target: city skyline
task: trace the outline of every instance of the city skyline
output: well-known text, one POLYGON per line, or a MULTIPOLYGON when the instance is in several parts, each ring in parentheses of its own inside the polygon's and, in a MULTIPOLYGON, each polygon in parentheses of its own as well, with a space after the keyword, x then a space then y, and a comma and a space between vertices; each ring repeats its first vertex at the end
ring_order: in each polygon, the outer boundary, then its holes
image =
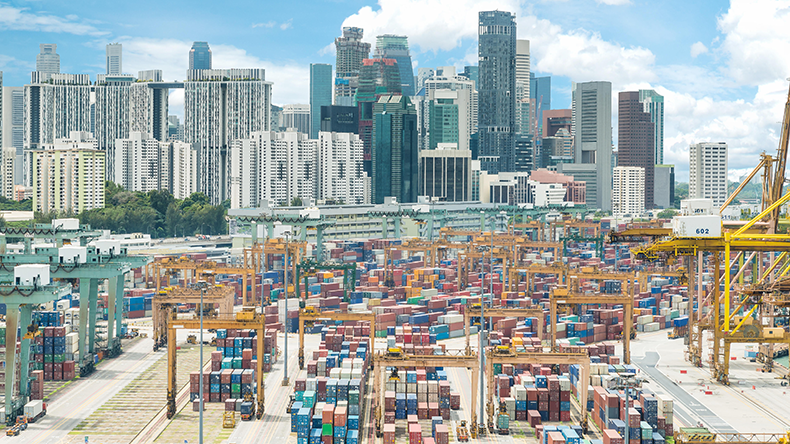
MULTIPOLYGON (((688 144, 702 141, 728 141, 734 165, 750 165, 758 152, 775 149, 778 142, 778 118, 786 90, 785 73, 790 71, 790 62, 771 56, 783 49, 789 39, 777 12, 780 4, 767 2, 757 7, 748 7, 740 0, 727 5, 699 1, 685 17, 674 17, 672 2, 653 5, 624 2, 569 2, 531 5, 513 0, 487 2, 485 8, 515 11, 520 39, 531 40, 533 69, 537 76, 552 75, 553 108, 569 108, 571 83, 598 80, 613 82, 613 92, 652 88, 667 98, 664 163, 678 165, 678 179, 686 181, 688 144), (657 32, 645 33, 632 19, 650 15, 657 32), (601 57, 585 57, 584 48, 598 53, 601 57), (565 54, 561 61, 551 54, 565 54)), ((184 80, 189 48, 196 39, 210 43, 216 68, 261 67, 267 69, 268 79, 274 82, 273 104, 309 103, 309 63, 334 63, 333 41, 342 26, 362 26, 365 30, 364 41, 375 44, 376 36, 389 33, 407 36, 415 66, 466 65, 476 57, 477 11, 476 2, 468 2, 440 17, 440 1, 407 2, 397 10, 388 1, 318 5, 305 15, 299 1, 265 13, 254 9, 241 15, 236 5, 217 16, 200 14, 200 5, 180 18, 167 13, 156 19, 160 6, 143 2, 142 8, 119 5, 103 10, 80 5, 49 5, 46 11, 34 3, 26 8, 0 6, 16 17, 4 24, 0 32, 17 43, 0 51, 0 70, 4 71, 4 86, 21 86, 28 82, 40 43, 57 43, 62 72, 94 76, 105 71, 105 45, 113 41, 124 44, 124 71, 132 73, 147 69, 163 69, 166 80, 184 80), (432 26, 415 26, 401 19, 403 11, 411 11, 421 6, 421 20, 432 26), (110 25, 118 15, 124 17, 124 27, 110 25), (201 35, 194 35, 194 29, 201 29, 201 35)), ((171 112, 183 118, 183 91, 172 92, 171 112)), ((730 178, 740 176, 745 169, 734 168, 730 178)))

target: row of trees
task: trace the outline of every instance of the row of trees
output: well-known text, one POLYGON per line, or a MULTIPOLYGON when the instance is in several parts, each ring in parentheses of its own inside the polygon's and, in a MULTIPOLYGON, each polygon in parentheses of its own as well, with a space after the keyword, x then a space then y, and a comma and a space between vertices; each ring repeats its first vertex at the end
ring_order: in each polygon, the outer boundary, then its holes
POLYGON ((202 193, 194 193, 186 199, 177 199, 166 190, 154 190, 146 193, 128 191, 108 180, 105 187, 105 207, 82 212, 78 215, 66 213, 35 213, 35 223, 47 223, 58 217, 78 217, 81 224, 88 224, 95 229, 106 229, 119 234, 139 232, 149 234, 154 238, 189 236, 195 234, 217 235, 227 233, 227 223, 225 218, 229 202, 217 206, 211 205, 207 196, 202 193))

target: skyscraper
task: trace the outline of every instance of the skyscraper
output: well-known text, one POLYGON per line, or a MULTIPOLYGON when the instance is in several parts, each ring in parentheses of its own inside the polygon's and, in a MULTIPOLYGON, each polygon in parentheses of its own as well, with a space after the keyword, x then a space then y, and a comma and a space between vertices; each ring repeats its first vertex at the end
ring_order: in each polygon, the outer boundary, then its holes
POLYGON ((475 82, 476 89, 480 89, 477 86, 479 82, 479 66, 465 66, 464 71, 461 76, 465 77, 475 82))
POLYGON ((56 52, 57 48, 57 44, 40 44, 40 54, 37 55, 36 62, 36 71, 42 74, 41 80, 43 81, 48 80, 52 74, 56 74, 60 72, 60 57, 56 52))
POLYGON ((629 167, 639 167, 643 169, 644 185, 641 189, 644 191, 643 207, 651 210, 654 206, 654 168, 655 164, 654 157, 655 153, 654 146, 654 125, 651 121, 651 115, 643 110, 643 106, 639 99, 639 91, 619 92, 618 103, 618 166, 629 167))
POLYGON ((118 43, 112 43, 107 45, 106 46, 106 74, 111 75, 122 75, 122 44, 118 43))
POLYGON ((363 60, 369 57, 371 47, 370 43, 362 42, 363 33, 363 29, 355 27, 344 27, 342 37, 335 38, 336 56, 336 63, 335 67, 336 71, 335 92, 335 105, 350 106, 354 104, 353 100, 358 84, 358 79, 363 60))
POLYGON ((321 106, 332 106, 332 66, 329 64, 310 64, 310 117, 311 121, 309 134, 311 139, 317 139, 320 130, 321 114, 321 106))
POLYGON ((425 195, 449 202, 461 202, 471 200, 471 151, 454 149, 435 149, 420 151, 420 165, 419 169, 420 189, 420 195, 425 195))
POLYGON ((364 145, 364 162, 365 170, 372 178, 372 160, 374 116, 373 107, 378 95, 383 94, 401 94, 401 87, 400 76, 397 63, 394 59, 387 59, 375 58, 363 60, 362 66, 358 79, 358 87, 354 96, 354 100, 359 109, 359 133, 364 145))
MULTIPOLYGON (((587 173, 587 178, 581 179, 587 182, 587 206, 611 212, 612 168, 611 88, 611 82, 595 81, 597 82, 574 83, 572 94, 572 134, 574 138, 574 161, 580 174, 584 174, 581 169, 587 173), (595 177, 595 184, 588 180, 590 176, 595 177)), ((577 174, 568 170, 569 174, 577 174)))
POLYGON ((664 97, 660 95, 653 90, 639 90, 639 101, 643 104, 644 110, 650 114, 651 121, 654 125, 654 143, 655 157, 654 162, 656 165, 663 164, 664 130, 664 97))
POLYGON ((316 199, 325 201, 330 200, 341 201, 347 204, 366 204, 371 202, 366 201, 366 184, 369 179, 363 168, 363 144, 357 135, 349 133, 322 132, 319 135, 315 179, 316 199))
POLYGON ((385 197, 392 196, 397 198, 398 202, 409 203, 416 202, 418 194, 418 143, 417 117, 415 108, 408 96, 385 94, 379 96, 373 108, 374 120, 373 131, 372 174, 372 203, 383 203, 385 197))
POLYGON ((551 110, 551 76, 541 77, 535 77, 534 73, 530 72, 530 98, 535 100, 535 118, 538 126, 536 133, 538 135, 543 134, 543 113, 546 111, 551 110))
POLYGON ((515 70, 516 82, 524 84, 524 97, 520 97, 523 99, 527 99, 531 98, 530 83, 531 78, 530 51, 530 44, 529 40, 523 40, 519 39, 516 43, 516 57, 515 61, 516 65, 515 70))
POLYGON ((403 95, 412 96, 416 94, 414 81, 414 77, 411 58, 408 45, 407 36, 403 36, 386 34, 377 37, 376 50, 376 57, 383 58, 388 58, 396 60, 400 76, 401 90, 403 95))
POLYGON ((187 71, 187 80, 184 84, 185 90, 185 142, 190 143, 198 150, 198 190, 204 192, 214 204, 219 204, 227 195, 227 146, 233 140, 247 138, 255 131, 268 131, 270 126, 271 100, 272 82, 266 82, 264 69, 254 68, 252 69, 225 69, 193 70, 187 71))
POLYGON ((25 150, 39 149, 42 144, 52 144, 57 139, 69 137, 71 131, 90 132, 90 99, 92 87, 87 74, 52 74, 51 76, 41 72, 35 72, 32 76, 32 83, 24 86, 24 112, 23 123, 24 127, 23 144, 25 150))
POLYGON ((2 87, 2 147, 7 148, 13 147, 16 151, 15 171, 14 175, 17 181, 17 184, 21 184, 23 173, 22 167, 23 163, 24 137, 24 87, 2 87))
POLYGON ((515 155, 514 150, 516 74, 515 70, 516 44, 516 28, 515 15, 505 11, 481 11, 479 15, 479 38, 478 42, 479 70, 478 100, 479 106, 478 120, 479 142, 479 157, 482 169, 494 174, 503 171, 513 171, 515 167, 515 155))
POLYGON ((728 196, 727 187, 728 157, 728 145, 724 142, 704 142, 690 145, 689 152, 690 156, 689 169, 689 198, 712 198, 714 206, 719 207, 725 202, 728 196))
POLYGON ((212 69, 212 54, 207 42, 201 42, 195 41, 189 53, 189 70, 202 69, 212 69))

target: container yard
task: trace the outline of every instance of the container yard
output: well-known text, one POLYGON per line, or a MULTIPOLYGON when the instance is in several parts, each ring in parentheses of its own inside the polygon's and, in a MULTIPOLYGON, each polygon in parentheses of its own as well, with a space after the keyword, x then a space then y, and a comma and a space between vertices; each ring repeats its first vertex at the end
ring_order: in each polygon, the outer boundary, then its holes
MULTIPOLYGON (((197 428, 184 425, 185 418, 211 417, 210 442, 226 443, 265 438, 307 444, 342 444, 377 443, 441 444, 481 440, 524 440, 546 444, 634 444, 693 443, 691 428, 707 433, 753 433, 759 421, 769 421, 779 432, 790 425, 788 406, 777 402, 784 392, 786 369, 771 362, 786 352, 786 317, 777 316, 773 326, 765 328, 744 309, 731 319, 754 341, 727 341, 727 378, 722 378, 723 366, 713 364, 715 331, 709 326, 715 312, 698 291, 724 292, 712 284, 722 272, 714 254, 673 261, 645 260, 647 248, 656 248, 652 230, 669 230, 670 221, 614 226, 608 221, 583 221, 569 216, 553 222, 509 223, 502 231, 441 229, 434 241, 423 238, 344 240, 323 239, 321 251, 315 243, 266 237, 240 249, 236 260, 218 264, 200 253, 138 257, 112 256, 121 266, 122 275, 94 277, 86 269, 78 280, 53 275, 38 291, 47 300, 32 310, 16 307, 16 316, 6 315, 1 347, 13 340, 18 351, 5 347, 6 362, 13 355, 13 375, 3 417, 11 432, 36 442, 73 442, 106 438, 101 412, 118 408, 126 386, 157 391, 148 407, 139 411, 117 442, 168 442, 181 434, 197 439, 197 428), (742 417, 729 413, 727 401, 751 411, 742 417)), ((768 270, 774 262, 767 256, 732 271, 738 280, 752 281, 759 265, 768 270)), ((102 248, 86 247, 86 256, 102 260, 102 248)), ((90 233, 88 227, 79 227, 71 235, 90 233)), ((54 254, 57 247, 36 249, 54 254)))

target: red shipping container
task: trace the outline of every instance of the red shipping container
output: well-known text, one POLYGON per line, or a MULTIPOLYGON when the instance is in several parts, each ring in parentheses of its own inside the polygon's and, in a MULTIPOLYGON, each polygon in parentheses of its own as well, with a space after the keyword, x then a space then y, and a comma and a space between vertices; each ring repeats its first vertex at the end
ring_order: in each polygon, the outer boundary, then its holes
POLYGON ((334 426, 346 426, 347 416, 347 407, 342 406, 336 408, 334 412, 334 426))
POLYGON ((560 421, 563 422, 570 422, 571 420, 571 416, 569 411, 560 411, 560 421))
POLYGON ((235 411, 235 399, 228 399, 224 401, 225 406, 225 410, 226 412, 230 412, 235 411))
POLYGON ((330 404, 324 406, 322 412, 321 411, 322 419, 322 423, 325 424, 333 424, 333 420, 335 412, 334 405, 330 404))
POLYGON ((449 433, 447 425, 443 424, 437 424, 435 428, 435 438, 436 444, 449 444, 449 433))
POLYGON ((409 444, 422 444, 422 436, 421 427, 419 423, 413 423, 409 425, 409 444))
POLYGON ((531 410, 527 411, 527 420, 528 420, 531 427, 535 427, 541 424, 541 419, 540 412, 536 410, 531 410))
POLYGON ((558 432, 549 432, 548 435, 547 443, 550 444, 563 444, 565 443, 565 439, 562 433, 558 432))
MULTIPOLYGON (((386 422, 383 426, 383 444, 395 444, 396 440, 395 435, 395 424, 386 424, 386 422)), ((617 444, 622 444, 621 442, 617 444)))

